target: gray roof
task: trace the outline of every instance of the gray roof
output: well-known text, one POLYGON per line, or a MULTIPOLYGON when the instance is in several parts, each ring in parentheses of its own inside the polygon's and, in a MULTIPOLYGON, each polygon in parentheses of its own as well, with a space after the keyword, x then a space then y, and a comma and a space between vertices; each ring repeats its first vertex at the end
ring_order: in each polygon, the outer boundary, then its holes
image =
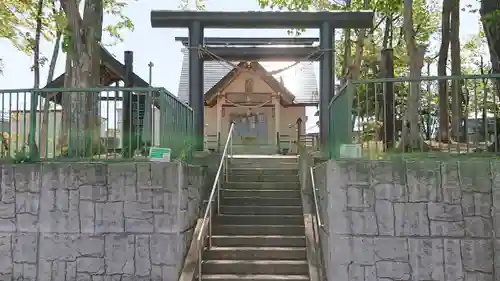
MULTIPOLYGON (((318 85, 313 62, 301 62, 296 65, 282 72, 273 75, 279 82, 281 77, 286 87, 295 97, 295 103, 307 103, 318 102, 318 85)), ((221 61, 204 61, 204 93, 211 89, 216 83, 232 70, 232 66, 225 62, 221 61)), ((184 53, 178 92, 178 98, 185 103, 189 100, 189 89, 188 53, 185 47, 182 52, 184 53)), ((268 71, 273 71, 283 69, 295 63, 294 61, 286 62, 266 62, 258 62, 268 71)), ((234 65, 240 62, 233 62, 234 65)))

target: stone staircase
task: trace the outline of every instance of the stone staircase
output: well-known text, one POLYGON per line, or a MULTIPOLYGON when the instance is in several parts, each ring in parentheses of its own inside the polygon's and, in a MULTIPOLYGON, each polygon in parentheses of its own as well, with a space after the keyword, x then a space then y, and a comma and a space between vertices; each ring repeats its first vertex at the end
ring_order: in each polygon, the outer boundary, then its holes
POLYGON ((304 281, 309 280, 309 269, 306 254, 306 246, 303 215, 299 183, 297 159, 293 157, 253 158, 232 158, 229 175, 229 183, 224 183, 221 195, 220 213, 214 220, 212 231, 212 247, 204 252, 202 267, 202 280, 207 281, 265 281, 288 280, 304 281))
POLYGON ((277 153, 277 148, 276 144, 269 145, 265 144, 246 145, 238 144, 233 144, 233 153, 243 155, 253 155, 257 154, 262 155, 272 155, 277 153))

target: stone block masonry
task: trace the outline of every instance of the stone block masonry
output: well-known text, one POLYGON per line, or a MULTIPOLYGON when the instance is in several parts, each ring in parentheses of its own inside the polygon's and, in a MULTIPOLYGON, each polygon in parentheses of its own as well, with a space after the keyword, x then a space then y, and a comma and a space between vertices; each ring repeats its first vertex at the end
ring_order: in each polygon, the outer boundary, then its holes
POLYGON ((27 281, 123 281, 131 280, 168 281, 177 281, 199 212, 200 202, 200 189, 203 184, 205 171, 201 167, 183 165, 176 163, 146 163, 61 163, 6 165, 1 166, 0 206, 0 281, 20 280, 27 281))
POLYGON ((443 161, 430 160, 414 161, 329 161, 315 168, 315 176, 320 198, 320 211, 325 225, 321 232, 324 262, 328 280, 362 281, 500 281, 500 161, 479 160, 443 161))

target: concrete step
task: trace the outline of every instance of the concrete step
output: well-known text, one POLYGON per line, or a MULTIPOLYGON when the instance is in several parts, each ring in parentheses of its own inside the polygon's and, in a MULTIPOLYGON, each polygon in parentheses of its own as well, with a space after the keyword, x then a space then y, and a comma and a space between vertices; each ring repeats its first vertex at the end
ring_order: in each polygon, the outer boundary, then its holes
POLYGON ((231 215, 229 214, 244 215, 263 215, 261 214, 270 215, 302 215, 303 213, 302 207, 298 206, 230 206, 220 205, 221 214, 226 214, 231 215))
POLYGON ((250 167, 246 168, 242 167, 243 168, 230 168, 228 172, 229 172, 230 176, 231 174, 238 175, 298 175, 298 169, 296 168, 285 168, 287 167, 280 168, 282 167, 276 168, 255 168, 250 167))
POLYGON ((273 163, 277 163, 275 162, 284 163, 297 163, 298 161, 298 156, 294 155, 238 155, 234 153, 230 156, 232 160, 234 160, 238 162, 252 162, 273 163))
POLYGON ((264 198, 301 198, 301 194, 300 189, 268 189, 264 190, 258 189, 230 189, 224 188, 222 194, 223 197, 250 197, 254 196, 264 198))
POLYGON ((240 156, 236 155, 230 159, 230 167, 235 168, 248 168, 252 167, 259 168, 294 168, 298 169, 298 161, 297 157, 291 156, 268 156, 252 155, 248 155, 240 156))
POLYGON ((213 247, 204 253, 204 259, 209 260, 305 260, 307 259, 305 247, 213 247))
POLYGON ((295 206, 300 207, 302 206, 302 202, 300 198, 274 198, 252 197, 226 197, 228 196, 222 198, 222 205, 235 206, 295 206))
POLYGON ((279 225, 291 225, 304 226, 304 219, 303 215, 218 215, 215 219, 215 224, 230 225, 264 225, 268 226, 279 225))
POLYGON ((232 168, 279 168, 279 167, 283 168, 294 169, 298 169, 299 165, 296 163, 276 163, 278 164, 270 163, 238 163, 230 162, 229 167, 232 168))
POLYGON ((228 177, 230 182, 288 182, 299 183, 299 176, 297 175, 268 175, 248 174, 242 175, 232 174, 230 172, 228 177))
MULTIPOLYGON (((237 144, 233 143, 232 148, 232 152, 235 154, 253 155, 257 154, 264 155, 268 155, 268 156, 276 154, 278 151, 277 145, 275 144, 237 144)), ((234 139, 232 140, 235 142, 238 140, 234 139)))
POLYGON ((305 236, 301 236, 267 235, 216 235, 212 236, 212 245, 220 247, 305 247, 305 236))
POLYGON ((287 260, 205 260, 202 264, 202 270, 203 274, 274 274, 297 275, 308 275, 308 266, 307 261, 287 260))
POLYGON ((262 190, 274 190, 278 189, 295 190, 300 190, 300 182, 295 183, 289 182, 227 182, 223 184, 223 188, 232 189, 239 189, 262 190))
POLYGON ((256 275, 250 274, 244 275, 236 274, 238 275, 226 274, 220 274, 208 275, 203 274, 201 279, 204 281, 310 281, 309 277, 306 275, 281 275, 259 274, 254 274, 256 275))
POLYGON ((212 228, 212 233, 215 235, 284 235, 301 236, 305 234, 304 226, 296 225, 244 225, 240 224, 236 225, 231 225, 227 224, 223 225, 218 224, 214 224, 212 228))

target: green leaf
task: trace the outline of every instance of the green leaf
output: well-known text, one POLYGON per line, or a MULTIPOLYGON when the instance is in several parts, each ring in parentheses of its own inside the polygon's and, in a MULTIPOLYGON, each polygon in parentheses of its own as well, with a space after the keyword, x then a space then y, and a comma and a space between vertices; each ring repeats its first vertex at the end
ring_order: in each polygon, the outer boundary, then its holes
MULTIPOLYGON (((36 24, 36 2, 33 0, 4 0, 0 2, 0 38, 4 38, 11 41, 14 47, 28 54, 32 54, 33 36, 36 24)), ((103 0, 104 16, 117 20, 111 20, 112 24, 103 27, 103 31, 107 33, 115 43, 123 41, 123 36, 124 32, 135 29, 132 20, 123 13, 128 4, 137 0, 103 0)), ((65 30, 62 42, 62 51, 66 52, 71 41, 71 34, 66 30, 67 22, 66 15, 60 8, 53 5, 51 1, 45 1, 46 4, 42 18, 42 36, 49 42, 53 40, 58 30, 65 30)))

